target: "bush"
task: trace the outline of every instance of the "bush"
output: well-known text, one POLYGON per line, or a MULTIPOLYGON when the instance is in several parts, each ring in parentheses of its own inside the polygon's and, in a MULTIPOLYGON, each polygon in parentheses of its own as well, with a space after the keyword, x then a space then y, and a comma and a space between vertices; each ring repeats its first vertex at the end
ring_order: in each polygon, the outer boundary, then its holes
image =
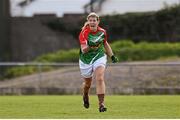
MULTIPOLYGON (((34 61, 35 62, 49 63, 54 62, 52 63, 57 62, 78 62, 79 58, 79 54, 78 56, 79 50, 77 49, 73 49, 69 50, 66 50, 68 51, 62 50, 61 50, 55 53, 51 53, 37 57, 34 61)), ((10 68, 5 71, 4 78, 10 78, 22 76, 24 75, 28 75, 39 72, 39 70, 38 66, 22 66, 24 67, 20 66, 22 67, 14 67, 10 68)), ((48 71, 54 69, 53 67, 49 66, 43 66, 41 69, 41 71, 48 71)))
POLYGON ((49 54, 43 55, 35 59, 35 61, 40 62, 78 62, 79 56, 79 49, 73 49, 69 50, 66 51, 64 50, 57 51, 59 52, 49 54))
POLYGON ((117 41, 112 44, 112 48, 115 53, 118 57, 120 61, 137 61, 152 60, 156 60, 162 57, 179 56, 180 56, 180 52, 179 54, 180 48, 180 43, 152 43, 142 42, 138 44, 132 43, 134 42, 126 41, 117 41))
MULTIPOLYGON (((179 57, 180 55, 180 43, 146 43, 148 42, 135 43, 129 40, 118 41, 117 39, 117 41, 111 44, 111 46, 116 56, 119 58, 120 62, 123 61, 139 61, 156 60, 161 58, 165 58, 175 56, 179 57)), ((33 61, 38 62, 78 62, 79 58, 79 49, 72 49, 70 50, 62 50, 58 51, 55 53, 48 54, 40 56, 33 61)), ((37 67, 28 66, 24 66, 26 67, 16 67, 8 69, 5 75, 6 77, 10 78, 24 75, 31 74, 39 71, 37 67)), ((47 71, 53 69, 52 67, 44 67, 43 66, 42 71, 47 71)))

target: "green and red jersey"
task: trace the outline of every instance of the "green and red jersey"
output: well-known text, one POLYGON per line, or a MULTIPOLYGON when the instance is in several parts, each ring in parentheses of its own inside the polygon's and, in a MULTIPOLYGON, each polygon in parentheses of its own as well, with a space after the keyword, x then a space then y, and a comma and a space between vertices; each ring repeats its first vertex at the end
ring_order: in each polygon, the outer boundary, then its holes
POLYGON ((107 43, 107 36, 106 32, 103 28, 99 27, 98 27, 96 32, 92 32, 89 27, 87 27, 81 31, 79 36, 79 40, 81 45, 84 44, 88 45, 90 47, 97 47, 97 49, 90 48, 90 50, 86 53, 82 53, 81 49, 80 52, 80 60, 86 64, 91 64, 98 59, 104 56, 105 55, 104 44, 106 41, 107 43))

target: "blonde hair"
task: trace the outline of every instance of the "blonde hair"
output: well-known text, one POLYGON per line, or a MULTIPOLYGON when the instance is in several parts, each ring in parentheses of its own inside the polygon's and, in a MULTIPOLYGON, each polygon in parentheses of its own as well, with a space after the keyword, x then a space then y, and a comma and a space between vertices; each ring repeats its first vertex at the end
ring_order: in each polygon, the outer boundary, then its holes
POLYGON ((93 12, 89 13, 89 14, 86 19, 88 20, 85 22, 83 27, 81 28, 84 29, 89 25, 87 21, 88 21, 90 17, 94 17, 98 19, 96 20, 99 21, 99 16, 94 12, 93 12))

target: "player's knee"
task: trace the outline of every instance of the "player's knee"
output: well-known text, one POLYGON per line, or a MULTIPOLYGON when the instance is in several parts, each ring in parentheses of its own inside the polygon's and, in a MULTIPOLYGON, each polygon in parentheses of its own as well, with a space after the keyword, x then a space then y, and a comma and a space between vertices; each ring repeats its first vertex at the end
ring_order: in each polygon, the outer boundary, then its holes
POLYGON ((90 88, 91 86, 91 84, 86 84, 85 86, 86 88, 90 88))
POLYGON ((90 88, 91 86, 91 82, 85 82, 85 86, 86 88, 90 88))
POLYGON ((104 82, 104 80, 103 76, 96 76, 96 81, 102 83, 100 82, 104 82))

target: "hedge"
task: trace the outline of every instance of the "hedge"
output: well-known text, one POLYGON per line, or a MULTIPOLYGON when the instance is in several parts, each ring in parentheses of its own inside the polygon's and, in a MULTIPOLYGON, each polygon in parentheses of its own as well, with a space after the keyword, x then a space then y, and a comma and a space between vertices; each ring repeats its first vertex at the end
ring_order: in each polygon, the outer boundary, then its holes
MULTIPOLYGON (((149 42, 179 42, 180 40, 180 5, 177 4, 169 7, 167 5, 166 7, 156 12, 150 12, 132 13, 122 14, 101 16, 100 19, 101 19, 100 26, 101 26, 106 29, 108 34, 109 34, 109 41, 111 42, 117 40, 130 39, 136 42, 148 41, 149 42)), ((48 21, 47 26, 50 28, 54 30, 68 33, 72 35, 73 35, 76 39, 85 21, 85 16, 87 15, 83 15, 81 19, 77 20, 74 22, 71 20, 68 21, 66 18, 57 18, 57 20, 48 21)))
MULTIPOLYGON (((180 55, 180 43, 146 43, 148 42, 135 43, 129 40, 125 40, 121 41, 117 40, 117 41, 111 44, 111 46, 115 54, 119 59, 119 62, 136 61, 140 61, 157 60, 163 58, 171 57, 175 56, 179 57, 180 55)), ((33 62, 78 62, 79 58, 79 49, 71 49, 73 50, 64 51, 66 50, 61 50, 57 52, 40 56, 36 58, 33 62)), ((11 68, 6 71, 5 77, 11 78, 28 74, 31 74, 39 71, 38 70, 36 67, 30 67, 24 66, 26 67, 19 67, 11 68)), ((54 68, 48 67, 43 67, 42 71, 45 71, 53 69, 54 68)))

